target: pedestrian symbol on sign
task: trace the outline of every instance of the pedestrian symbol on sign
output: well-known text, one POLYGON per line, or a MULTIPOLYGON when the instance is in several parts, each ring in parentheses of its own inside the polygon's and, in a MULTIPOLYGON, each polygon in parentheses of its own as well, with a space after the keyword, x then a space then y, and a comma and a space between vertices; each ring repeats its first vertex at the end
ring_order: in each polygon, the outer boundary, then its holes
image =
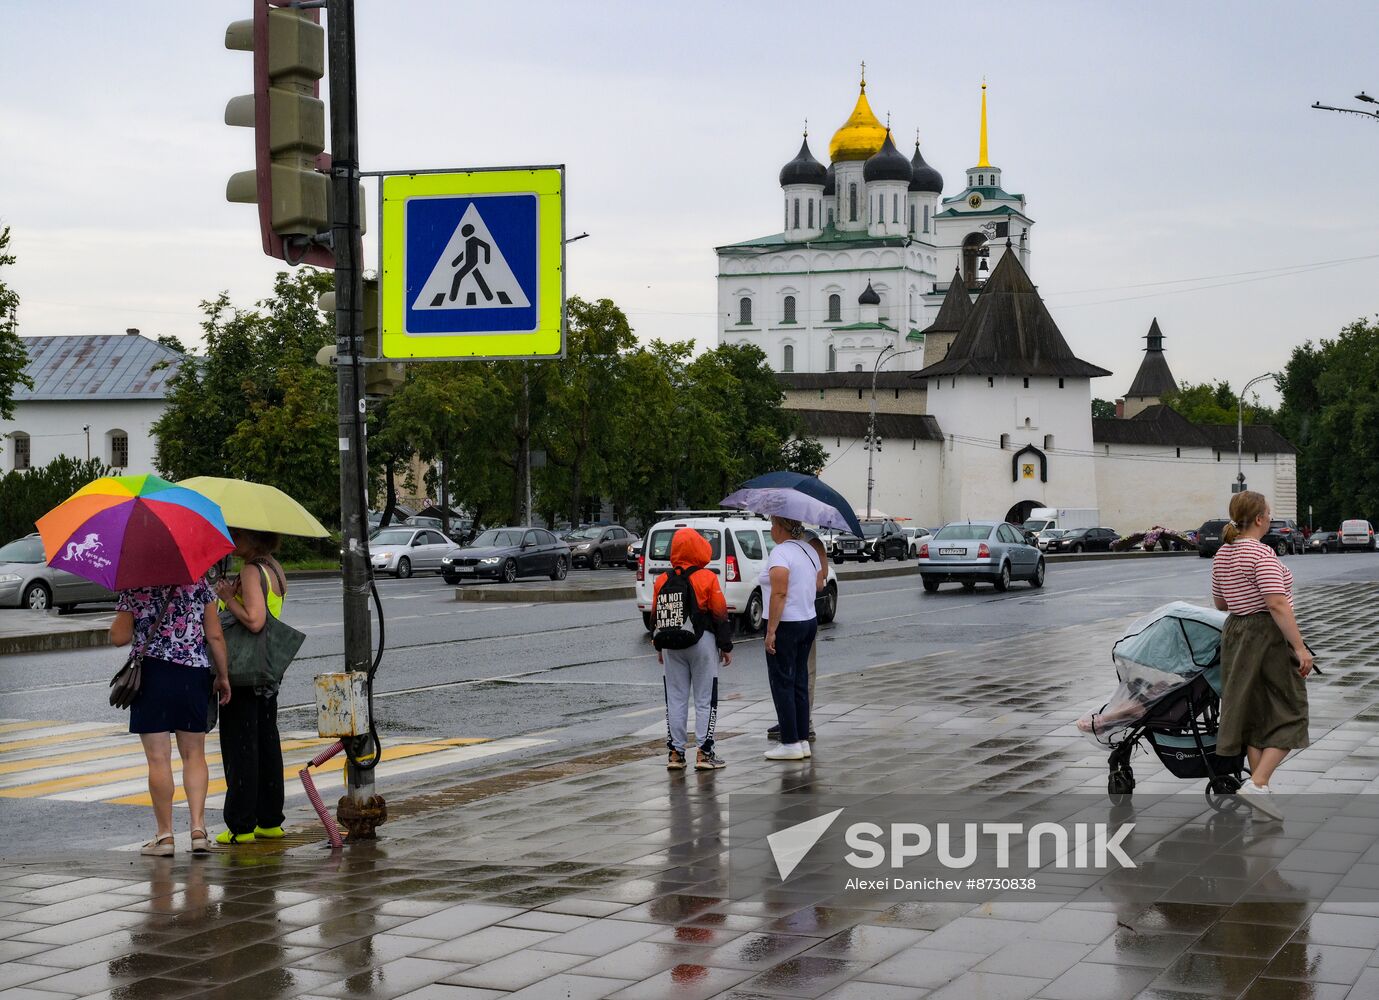
POLYGON ((530 302, 478 209, 478 203, 471 200, 426 280, 410 306, 413 310, 513 309, 527 309, 530 302))

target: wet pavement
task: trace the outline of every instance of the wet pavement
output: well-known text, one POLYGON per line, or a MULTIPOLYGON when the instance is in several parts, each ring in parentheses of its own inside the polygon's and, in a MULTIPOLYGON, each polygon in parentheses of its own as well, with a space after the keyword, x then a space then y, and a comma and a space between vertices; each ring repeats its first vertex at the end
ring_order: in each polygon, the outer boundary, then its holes
MULTIPOLYGON (((1116 895, 1074 900, 971 902, 840 898, 777 890, 746 900, 729 893, 726 843, 729 793, 898 793, 1104 790, 1107 755, 1075 730, 1074 720, 1115 687, 1108 647, 1127 622, 1120 619, 1045 631, 819 681, 816 755, 806 763, 773 764, 760 757, 772 711, 767 701, 730 702, 719 721, 722 772, 667 774, 650 730, 578 761, 533 765, 397 803, 384 840, 331 855, 317 844, 220 852, 208 860, 144 858, 125 851, 44 856, 27 831, 7 830, 0 890, 0 999, 82 997, 568 998, 987 998, 991 1000, 1181 1000, 1200 996, 1301 1000, 1379 997, 1379 901, 1324 901, 1326 880, 1379 862, 1358 840, 1334 831, 1310 842, 1299 871, 1323 888, 1308 899, 1259 901, 1251 887, 1277 875, 1272 847, 1239 824, 1212 847, 1241 856, 1241 877, 1213 886, 1211 903, 1183 892, 1196 844, 1164 840, 1144 859, 1146 876, 1116 895)), ((1299 595, 1299 616, 1327 674, 1309 683, 1313 744, 1286 764, 1275 783, 1283 790, 1372 793, 1379 788, 1379 635, 1374 614, 1379 586, 1306 587, 1299 595)), ((1183 790, 1151 756, 1135 760, 1140 792, 1183 790)))

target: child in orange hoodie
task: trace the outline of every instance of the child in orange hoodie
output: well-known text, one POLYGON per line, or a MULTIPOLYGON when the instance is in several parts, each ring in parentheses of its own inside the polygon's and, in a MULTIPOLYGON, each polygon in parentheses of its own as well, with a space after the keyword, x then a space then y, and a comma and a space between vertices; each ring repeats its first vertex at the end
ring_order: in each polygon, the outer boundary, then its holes
MULTIPOLYGON (((719 663, 730 665, 732 657, 732 628, 724 596, 716 574, 704 568, 713 556, 708 541, 693 528, 678 529, 672 540, 671 565, 682 576, 687 576, 695 598, 702 635, 693 645, 683 649, 663 648, 658 656, 664 667, 664 684, 667 718, 668 771, 686 768, 688 710, 690 697, 694 698, 696 730, 703 735, 697 740, 696 770, 719 769, 726 764, 714 751, 714 728, 716 720, 719 663)), ((652 608, 658 608, 662 590, 672 574, 663 572, 655 581, 652 608)))

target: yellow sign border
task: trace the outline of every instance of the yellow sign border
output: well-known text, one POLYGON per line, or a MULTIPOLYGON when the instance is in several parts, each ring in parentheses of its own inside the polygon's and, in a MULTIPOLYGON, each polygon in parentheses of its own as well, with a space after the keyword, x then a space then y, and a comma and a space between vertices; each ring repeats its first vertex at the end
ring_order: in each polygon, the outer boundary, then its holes
POLYGON ((565 305, 564 227, 564 166, 552 166, 385 174, 380 175, 380 338, 382 359, 401 361, 457 360, 495 360, 525 358, 555 358, 564 357, 565 305), (529 193, 537 195, 537 329, 533 331, 456 334, 408 334, 405 323, 406 275, 405 210, 409 198, 498 194, 529 193))

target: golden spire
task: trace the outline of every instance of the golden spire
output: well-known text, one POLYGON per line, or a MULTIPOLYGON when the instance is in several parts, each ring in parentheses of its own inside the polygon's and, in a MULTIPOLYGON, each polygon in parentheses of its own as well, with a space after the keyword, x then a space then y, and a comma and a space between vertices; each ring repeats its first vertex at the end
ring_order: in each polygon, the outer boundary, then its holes
POLYGON ((983 78, 982 87, 979 153, 978 167, 987 167, 991 166, 988 155, 987 112, 986 94, 987 84, 983 78))
POLYGON ((848 119, 835 133, 830 141, 829 150, 830 159, 834 162, 846 160, 865 160, 879 151, 885 141, 886 129, 875 116, 866 97, 865 66, 863 62, 858 97, 854 108, 848 119))

